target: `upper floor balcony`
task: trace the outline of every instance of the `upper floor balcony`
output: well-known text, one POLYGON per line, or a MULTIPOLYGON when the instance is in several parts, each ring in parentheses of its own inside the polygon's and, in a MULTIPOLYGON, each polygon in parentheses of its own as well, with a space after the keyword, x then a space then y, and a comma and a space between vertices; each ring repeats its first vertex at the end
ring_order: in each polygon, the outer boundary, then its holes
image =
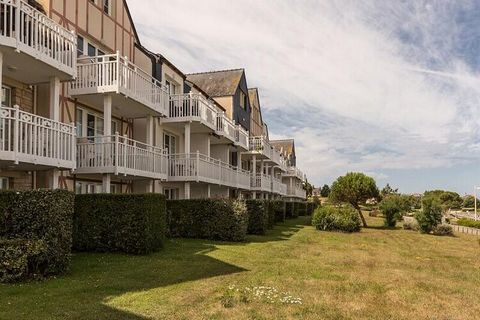
POLYGON ((10 167, 21 170, 26 170, 56 168, 73 170, 75 167, 75 137, 76 133, 74 125, 52 120, 20 110, 18 106, 12 108, 4 107, 0 107, 0 167, 10 167))
POLYGON ((217 113, 217 126, 216 133, 220 136, 227 140, 228 142, 237 143, 237 133, 238 125, 236 125, 233 121, 229 119, 225 112, 221 112, 217 113))
POLYGON ((43 13, 31 6, 25 0, 0 0, 0 48, 3 55, 3 75, 25 83, 38 83, 47 82, 53 77, 57 77, 61 80, 70 80, 76 76, 77 38, 75 34, 48 17, 43 13))
POLYGON ((245 150, 249 150, 249 134, 241 125, 237 125, 237 126, 235 134, 235 145, 245 150))
POLYGON ((302 199, 306 199, 306 192, 301 185, 295 185, 291 186, 287 185, 287 197, 302 199))
POLYGON ((76 174, 96 174, 107 173, 127 176, 131 178, 149 178, 159 180, 166 180, 167 176, 168 157, 161 148, 155 147, 117 134, 112 136, 80 137, 77 141, 77 147, 76 151, 77 161, 77 165, 76 174))
POLYGON ((286 162, 279 151, 274 148, 269 142, 267 138, 263 136, 259 136, 255 137, 250 137, 249 146, 249 153, 259 156, 264 159, 268 159, 279 167, 282 171, 286 171, 286 162))
POLYGON ((249 172, 233 166, 205 155, 198 153, 169 155, 168 176, 169 181, 185 181, 202 182, 220 185, 240 189, 248 190, 250 187, 250 174, 249 172))
POLYGON ((252 191, 269 192, 273 191, 272 190, 272 177, 268 175, 258 173, 254 175, 252 173, 251 178, 251 187, 252 191))
POLYGON ((217 115, 219 111, 217 107, 210 101, 200 94, 194 93, 189 93, 187 94, 180 94, 170 95, 170 100, 169 104, 168 117, 162 120, 163 123, 190 122, 200 127, 195 132, 201 131, 203 125, 208 130, 217 131, 217 115))
POLYGON ((116 54, 79 58, 77 66, 77 78, 71 84, 70 94, 74 97, 79 97, 92 105, 103 106, 104 102, 104 94, 112 94, 112 104, 114 108, 114 112, 126 118, 141 118, 148 115, 159 116, 167 116, 169 112, 169 96, 166 90, 162 84, 148 73, 144 71, 123 57, 117 52, 116 54))
POLYGON ((283 175, 285 177, 295 177, 302 181, 306 180, 305 179, 305 176, 303 172, 297 168, 295 167, 288 167, 286 171, 283 175))
POLYGON ((281 179, 279 179, 275 177, 273 177, 272 180, 272 193, 277 194, 284 196, 288 195, 287 194, 287 185, 282 182, 281 179))

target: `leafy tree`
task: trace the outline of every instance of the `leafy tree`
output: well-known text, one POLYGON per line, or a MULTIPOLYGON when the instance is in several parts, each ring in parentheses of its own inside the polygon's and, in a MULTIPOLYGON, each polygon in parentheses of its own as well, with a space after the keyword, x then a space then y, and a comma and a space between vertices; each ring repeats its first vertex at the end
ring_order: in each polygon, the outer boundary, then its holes
POLYGON ((330 195, 330 191, 331 191, 329 186, 326 184, 321 188, 320 195, 323 197, 328 197, 330 195))
POLYGON ((418 222, 421 233, 429 233, 435 229, 441 223, 442 213, 442 207, 438 198, 429 196, 423 199, 422 204, 422 211, 416 214, 415 217, 418 222))
POLYGON ((313 194, 313 192, 314 186, 307 181, 309 180, 305 180, 305 183, 304 181, 303 187, 306 192, 307 198, 311 197, 313 194))
POLYGON ((398 219, 401 215, 402 208, 402 204, 399 200, 402 198, 398 197, 387 197, 382 200, 379 206, 384 218, 384 223, 386 227, 391 227, 391 228, 395 227, 398 219))
POLYGON ((433 198, 437 200, 444 211, 445 211, 452 208, 458 209, 462 207, 463 201, 459 194, 455 192, 440 190, 435 190, 431 191, 426 191, 424 195, 424 198, 433 198))
MULTIPOLYGON (((463 197, 463 201, 462 206, 464 208, 474 208, 475 206, 475 200, 474 196, 470 195, 467 195, 463 197)), ((478 198, 476 199, 477 203, 477 206, 480 207, 480 202, 478 198)))
POLYGON ((398 192, 398 188, 396 189, 391 188, 391 187, 387 182, 387 185, 382 189, 381 194, 383 196, 385 196, 393 194, 397 194, 398 192))
POLYGON ((373 178, 369 177, 362 173, 354 173, 352 172, 338 178, 332 185, 331 191, 329 197, 332 202, 343 202, 348 203, 354 207, 358 212, 364 226, 367 226, 366 221, 361 211, 360 205, 365 204, 366 200, 379 197, 379 191, 373 178))

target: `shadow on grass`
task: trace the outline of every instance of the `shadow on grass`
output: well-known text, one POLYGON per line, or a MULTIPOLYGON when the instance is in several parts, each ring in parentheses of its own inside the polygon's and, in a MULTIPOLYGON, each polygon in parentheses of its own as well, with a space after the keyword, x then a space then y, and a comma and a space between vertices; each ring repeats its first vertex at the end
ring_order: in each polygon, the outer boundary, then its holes
POLYGON ((164 250, 148 256, 131 256, 116 254, 83 253, 74 255, 70 274, 55 279, 18 285, 8 285, 0 286, 0 319, 121 319, 138 320, 147 318, 106 305, 109 299, 129 293, 145 291, 151 289, 164 287, 181 283, 247 271, 242 268, 224 262, 208 256, 209 252, 216 250, 214 245, 209 242, 200 240, 183 240, 173 239, 167 240, 164 250))

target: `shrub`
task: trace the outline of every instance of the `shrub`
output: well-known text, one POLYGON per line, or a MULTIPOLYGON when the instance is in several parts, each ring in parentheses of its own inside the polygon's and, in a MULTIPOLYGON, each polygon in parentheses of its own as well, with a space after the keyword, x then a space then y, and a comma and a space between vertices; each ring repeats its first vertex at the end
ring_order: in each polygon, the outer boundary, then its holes
POLYGON ((285 202, 285 219, 292 219, 294 217, 295 211, 295 203, 293 202, 285 202))
POLYGON ((168 234, 172 237, 198 238, 227 241, 243 241, 246 236, 248 225, 248 215, 246 206, 244 202, 220 199, 199 199, 197 200, 177 200, 167 201, 168 215, 168 234))
POLYGON ((44 269, 48 266, 48 261, 46 258, 47 246, 43 240, 26 240, 22 239, 10 240, 0 239, 0 282, 15 282, 32 278, 42 277, 44 273, 44 269))
POLYGON ((262 200, 246 200, 246 206, 248 214, 248 227, 247 231, 249 234, 264 235, 269 227, 269 202, 262 200))
POLYGON ((274 201, 266 201, 267 210, 268 220, 268 229, 272 229, 274 227, 275 223, 275 208, 276 202, 274 201))
POLYGON ((480 221, 477 221, 466 218, 461 218, 457 220, 457 223, 458 225, 467 227, 476 228, 480 229, 480 221))
POLYGON ((392 228, 396 226, 397 221, 401 215, 401 208, 398 202, 394 199, 391 197, 386 197, 380 204, 380 209, 384 218, 384 226, 392 228))
POLYGON ((312 225, 316 227, 318 230, 327 231, 356 232, 360 231, 361 222, 357 212, 354 208, 350 206, 341 207, 326 206, 317 209, 314 214, 312 221, 312 225))
POLYGON ((426 197, 422 202, 422 207, 423 207, 422 211, 416 214, 415 217, 418 222, 419 226, 420 232, 425 233, 429 233, 433 231, 437 225, 441 223, 442 213, 442 208, 440 204, 436 198, 432 197, 426 197))
MULTIPOLYGON (((0 192, 0 238, 10 240, 27 241, 21 245, 16 242, 7 242, 3 244, 4 254, 13 259, 14 253, 21 248, 39 248, 34 244, 38 241, 43 242, 41 259, 35 272, 42 276, 57 275, 67 271, 70 263, 72 242, 72 222, 74 198, 73 193, 63 190, 35 190, 22 192, 0 192)), ((31 253, 36 256, 35 250, 25 249, 27 257, 31 253)), ((25 274, 19 277, 23 279, 33 275, 25 274)), ((33 272, 31 268, 26 272, 33 272)))
POLYGON ((433 231, 433 234, 439 236, 453 236, 453 229, 450 225, 444 224, 440 224, 436 226, 433 231))
POLYGON ((275 220, 275 222, 285 222, 287 215, 287 206, 288 202, 282 201, 273 201, 272 203, 272 207, 274 212, 275 220))
POLYGON ((116 252, 122 252, 130 254, 147 254, 161 248, 166 228, 166 212, 165 197, 160 194, 87 194, 76 196, 74 222, 74 248, 79 251, 116 252))
POLYGON ((311 216, 316 209, 320 206, 320 204, 315 202, 308 202, 306 205, 306 215, 311 216))
POLYGON ((413 220, 404 221, 403 225, 403 229, 408 230, 418 231, 419 230, 419 226, 417 221, 412 219, 413 220))

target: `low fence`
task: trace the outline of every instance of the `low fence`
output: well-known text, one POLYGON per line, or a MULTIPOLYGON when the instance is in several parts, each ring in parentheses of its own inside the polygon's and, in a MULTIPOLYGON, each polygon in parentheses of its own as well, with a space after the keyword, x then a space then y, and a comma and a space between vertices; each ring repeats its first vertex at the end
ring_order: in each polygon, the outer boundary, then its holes
POLYGON ((480 229, 456 225, 451 225, 451 228, 452 226, 454 232, 467 234, 472 235, 480 236, 480 229))

